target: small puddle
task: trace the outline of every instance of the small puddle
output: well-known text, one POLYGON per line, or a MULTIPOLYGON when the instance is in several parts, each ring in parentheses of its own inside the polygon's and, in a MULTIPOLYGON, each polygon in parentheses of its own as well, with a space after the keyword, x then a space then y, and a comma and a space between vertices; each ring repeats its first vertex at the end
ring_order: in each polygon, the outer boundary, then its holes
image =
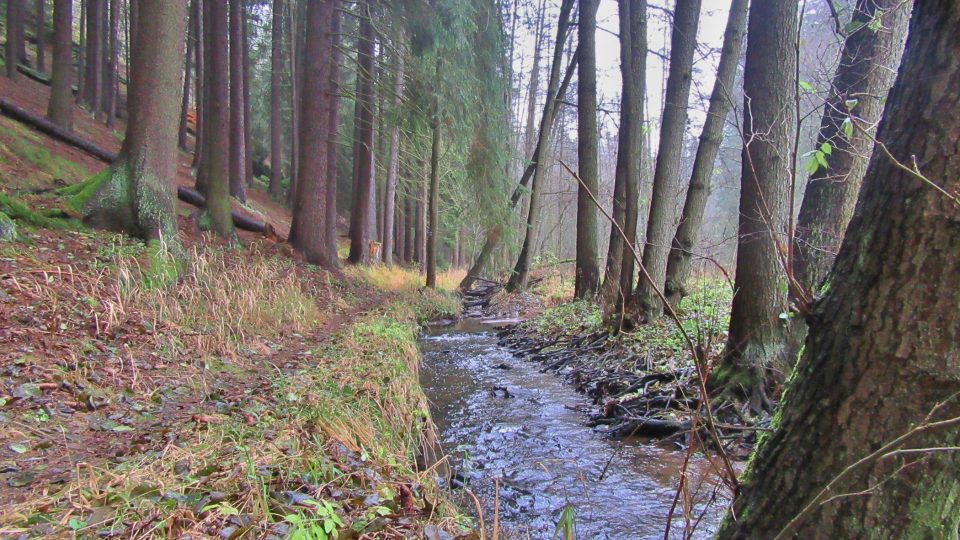
MULTIPOLYGON (((552 538, 564 507, 569 504, 575 511, 577 538, 662 539, 685 455, 675 444, 613 440, 584 425, 592 403, 554 374, 541 373, 537 364, 516 359, 508 349, 498 346, 494 327, 472 318, 453 326, 432 329, 420 340, 424 358, 420 380, 431 402, 433 417, 440 431, 441 445, 451 456, 457 474, 481 500, 488 529, 492 521, 494 501, 494 479, 499 479, 501 538, 552 538)), ((710 463, 699 457, 692 464, 688 473, 698 501, 709 500, 714 490, 710 463)), ((714 504, 706 511, 692 538, 709 538, 722 517, 723 504, 714 504)), ((672 526, 671 538, 685 538, 683 512, 679 508, 672 526)), ((697 515, 703 512, 703 504, 697 504, 697 515)))

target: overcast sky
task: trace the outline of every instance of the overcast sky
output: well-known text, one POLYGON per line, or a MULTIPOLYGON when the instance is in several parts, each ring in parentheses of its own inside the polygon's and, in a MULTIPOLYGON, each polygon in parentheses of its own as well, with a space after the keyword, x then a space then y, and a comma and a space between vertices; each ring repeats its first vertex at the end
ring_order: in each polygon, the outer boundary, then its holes
MULTIPOLYGON (((617 1, 613 0, 600 0, 598 15, 597 47, 598 91, 601 108, 616 108, 621 91, 621 79, 619 67, 619 43, 617 35, 619 28, 617 1)), ((703 0, 698 36, 698 53, 695 59, 694 87, 691 92, 691 101, 695 103, 697 91, 708 97, 712 89, 729 6, 729 0, 703 0), (713 54, 706 54, 713 49, 713 54)), ((656 131, 659 120, 666 66, 660 55, 651 52, 647 57, 647 101, 649 108, 647 116, 653 123, 652 128, 656 131)), ((653 6, 668 7, 672 10, 673 2, 666 0, 659 2, 650 2, 647 37, 649 50, 669 55, 670 29, 663 10, 653 6)), ((534 48, 534 34, 520 23, 517 29, 517 41, 514 59, 514 71, 523 76, 523 89, 528 83, 534 48)), ((551 46, 543 51, 541 83, 541 94, 545 88, 559 8, 559 0, 547 0, 550 38, 551 46)), ((690 111, 692 124, 702 124, 703 112, 695 107, 690 111)), ((600 115, 607 129, 613 129, 613 119, 600 115)), ((525 92, 519 110, 524 112, 525 92)), ((525 0, 526 3, 535 4, 537 0, 525 0)), ((531 15, 536 6, 529 6, 531 15)))

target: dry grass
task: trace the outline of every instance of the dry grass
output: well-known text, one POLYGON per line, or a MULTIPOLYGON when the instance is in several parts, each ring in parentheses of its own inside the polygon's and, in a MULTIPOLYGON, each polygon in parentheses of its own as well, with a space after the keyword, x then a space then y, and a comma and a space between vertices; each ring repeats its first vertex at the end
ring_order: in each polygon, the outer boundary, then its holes
MULTIPOLYGON (((418 270, 397 266, 374 265, 363 267, 352 267, 346 271, 350 274, 382 290, 394 292, 410 292, 425 287, 425 277, 418 270)), ((437 277, 437 289, 443 291, 454 291, 467 272, 462 269, 455 269, 439 273, 437 277)))
POLYGON ((325 315, 320 305, 331 302, 329 298, 322 299, 306 280, 299 276, 292 261, 259 253, 239 254, 227 250, 208 248, 191 250, 189 267, 177 278, 177 262, 163 245, 148 247, 149 261, 145 264, 137 257, 117 257, 117 279, 110 284, 108 294, 102 298, 108 315, 104 330, 120 324, 134 312, 145 314, 154 328, 168 327, 185 337, 194 351, 209 354, 229 354, 244 346, 252 335, 277 335, 287 333, 303 333, 323 322, 325 315))
MULTIPOLYGON (((175 259, 159 244, 143 248, 124 242, 101 246, 100 262, 92 272, 69 266, 17 275, 14 287, 47 306, 85 307, 96 313, 94 334, 108 346, 116 332, 137 338, 137 353, 171 355, 163 340, 177 340, 173 371, 163 372, 171 387, 186 387, 200 396, 230 393, 229 407, 195 402, 193 398, 163 407, 150 402, 158 387, 134 382, 124 391, 128 399, 147 405, 162 425, 132 424, 137 435, 163 429, 160 445, 117 461, 90 460, 77 466, 71 479, 0 513, 0 535, 25 533, 58 536, 110 534, 128 538, 216 537, 232 527, 236 537, 294 536, 299 527, 321 526, 334 515, 364 538, 418 537, 427 522, 456 532, 464 521, 436 485, 434 475, 418 472, 414 464, 420 453, 433 450, 435 429, 417 378, 419 355, 416 345, 418 321, 458 307, 452 294, 422 290, 416 272, 378 267, 347 270, 357 280, 390 293, 390 303, 325 340, 302 338, 330 315, 325 306, 346 303, 329 283, 328 275, 278 257, 209 247, 191 250, 189 267, 178 270, 175 259), (284 362, 272 351, 260 352, 250 344, 268 340, 284 351, 284 362), (178 413, 179 405, 205 408, 178 413), (208 357, 217 359, 211 363, 190 361, 208 357), (375 495, 379 503, 363 504, 375 495)), ((445 287, 457 281, 457 275, 444 274, 445 287)))

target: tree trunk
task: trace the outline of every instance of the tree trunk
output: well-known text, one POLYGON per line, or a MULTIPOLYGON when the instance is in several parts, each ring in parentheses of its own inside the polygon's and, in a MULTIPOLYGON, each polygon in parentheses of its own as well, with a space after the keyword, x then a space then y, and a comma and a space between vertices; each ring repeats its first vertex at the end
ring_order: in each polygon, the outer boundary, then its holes
MULTIPOLYGON (((557 27, 557 35, 548 83, 546 100, 541 121, 538 144, 542 152, 550 145, 551 128, 555 114, 558 95, 560 72, 570 20, 570 13, 573 7, 573 0, 562 0, 557 27)), ((523 244, 512 275, 507 283, 507 289, 512 292, 526 288, 528 280, 533 246, 539 222, 540 205, 539 198, 544 180, 545 166, 535 166, 531 183, 530 202, 523 244)))
POLYGON ((78 67, 77 71, 78 89, 76 96, 76 103, 81 105, 84 101, 84 97, 86 94, 86 87, 87 83, 85 75, 86 73, 86 25, 87 0, 80 0, 79 5, 79 11, 80 15, 79 28, 78 67))
POLYGON ((119 55, 120 51, 119 36, 119 27, 121 7, 121 0, 110 0, 109 29, 109 54, 107 66, 104 111, 106 115, 106 124, 108 128, 112 129, 115 123, 119 98, 119 55))
POLYGON ((742 166, 735 294, 733 299, 726 352, 710 381, 713 390, 725 386, 736 396, 748 398, 753 409, 768 408, 767 383, 783 381, 787 369, 784 324, 781 315, 787 312, 786 274, 781 253, 782 241, 786 236, 787 209, 791 161, 785 149, 790 148, 793 125, 796 59, 795 42, 798 4, 791 0, 777 0, 766 2, 755 2, 750 6, 744 85, 745 98, 743 127, 745 144, 742 153, 742 166))
POLYGON ((328 113, 327 156, 326 170, 327 174, 325 232, 327 236, 327 245, 331 247, 333 256, 331 263, 336 266, 340 266, 337 256, 337 221, 338 217, 337 206, 338 163, 337 159, 339 115, 340 107, 340 67, 341 0, 332 0, 333 6, 333 13, 331 23, 331 42, 328 113))
POLYGON ((329 133, 329 94, 310 90, 329 87, 332 43, 331 36, 331 19, 334 15, 333 2, 308 2, 306 14, 306 30, 302 79, 301 125, 300 132, 299 180, 293 213, 297 235, 291 242, 296 250, 302 252, 306 261, 328 268, 332 267, 336 257, 336 247, 329 245, 326 232, 327 148, 329 133))
MULTIPOLYGON (((429 207, 428 211, 429 221, 427 231, 426 260, 426 287, 436 289, 437 265, 437 244, 439 236, 439 159, 441 140, 441 113, 439 103, 439 97, 435 97, 434 114, 432 125, 432 136, 430 168, 429 207)), ((438 86, 442 85, 442 73, 441 60, 437 58, 434 84, 438 86)))
POLYGON ((426 206, 425 202, 427 189, 427 177, 418 175, 415 181, 417 192, 415 218, 415 244, 414 259, 419 265, 421 272, 425 270, 426 257, 425 259, 426 229, 426 206))
POLYGON ((95 115, 99 111, 102 101, 103 71, 103 36, 104 32, 102 26, 103 19, 101 15, 104 6, 105 0, 86 0, 86 67, 84 93, 84 102, 95 115))
POLYGON ((230 7, 229 24, 229 30, 230 126, 229 130, 230 148, 229 167, 230 187, 231 195, 243 202, 247 201, 245 191, 246 183, 245 179, 247 152, 245 144, 244 123, 243 61, 244 55, 242 34, 243 34, 242 0, 229 0, 230 7))
MULTIPOLYGON (((190 101, 191 75, 194 44, 196 40, 196 36, 194 32, 188 30, 185 61, 181 107, 178 137, 178 145, 180 149, 187 150, 188 146, 188 121, 190 106, 190 101)), ((195 10, 191 10, 191 20, 193 16, 195 10)), ((197 0, 193 0, 192 4, 195 4, 197 0)))
POLYGON ((612 217, 623 229, 628 245, 616 226, 611 226, 602 294, 604 309, 607 314, 622 313, 623 301, 631 295, 633 280, 633 253, 636 236, 638 187, 643 151, 643 97, 645 93, 646 47, 646 0, 621 0, 619 4, 620 48, 629 54, 621 54, 621 74, 622 82, 621 107, 612 217))
POLYGON ((960 78, 960 4, 945 0, 926 0, 915 3, 907 47, 897 81, 888 99, 878 136, 899 163, 916 163, 929 183, 904 169, 881 152, 873 153, 855 212, 830 275, 831 287, 816 307, 804 353, 780 409, 775 431, 762 441, 733 509, 717 538, 873 538, 877 539, 956 538, 960 519, 960 478, 959 430, 960 354, 960 317, 954 285, 960 281, 960 205, 943 194, 960 192, 960 118, 943 112, 958 110, 960 78))
POLYGON ((523 152, 523 157, 532 156, 537 140, 537 126, 536 122, 537 98, 539 93, 541 53, 541 44, 546 33, 545 22, 545 0, 540 0, 539 7, 537 11, 536 29, 534 46, 533 59, 529 82, 523 152))
POLYGON ((6 38, 5 55, 6 73, 8 78, 15 80, 18 78, 18 71, 17 66, 24 60, 20 56, 20 52, 18 44, 23 42, 23 0, 7 0, 6 19, 6 38))
POLYGON ((710 191, 710 183, 719 149, 722 142, 725 123, 733 104, 733 93, 746 25, 748 0, 732 0, 715 82, 696 154, 680 223, 673 241, 668 263, 664 291, 669 303, 677 306, 686 293, 685 285, 690 275, 693 254, 698 240, 710 191))
MULTIPOLYGON (((487 233, 485 242, 470 269, 458 286, 459 291, 469 290, 490 262, 502 236, 502 230, 500 226, 490 227, 487 233)), ((540 144, 539 140, 534 150, 530 162, 524 170, 520 180, 511 197, 510 204, 511 210, 516 208, 522 198, 538 167, 538 163, 542 161, 540 144)), ((574 53, 563 80, 556 95, 564 96, 578 64, 578 54, 574 53)), ((548 129, 553 129, 556 121, 556 115, 554 114, 548 129)), ((509 256, 505 249, 504 255, 509 256)))
POLYGON ((598 215, 592 197, 599 197, 598 144, 596 77, 596 16, 599 0, 579 0, 579 22, 578 26, 580 55, 578 69, 577 105, 578 119, 578 164, 580 180, 578 184, 577 205, 575 283, 575 297, 579 299, 591 298, 596 295, 599 283, 598 215))
POLYGON ((369 244, 373 232, 370 227, 370 221, 374 208, 373 203, 375 195, 374 186, 373 156, 374 118, 374 79, 375 32, 371 18, 372 12, 367 5, 360 18, 358 49, 356 122, 354 182, 353 207, 351 211, 350 232, 351 243, 348 261, 353 264, 365 264, 369 262, 369 244))
POLYGON ((203 0, 193 0, 192 10, 193 14, 193 29, 195 37, 195 75, 194 79, 196 107, 195 115, 196 127, 195 135, 193 168, 197 171, 204 153, 205 125, 205 103, 208 98, 206 85, 204 79, 206 75, 204 70, 205 62, 204 58, 205 42, 203 25, 202 4, 203 0))
POLYGON ((398 264, 405 264, 406 227, 405 198, 399 193, 395 206, 395 256, 398 264))
POLYGON ((204 106, 206 115, 205 126, 204 157, 201 161, 202 167, 198 177, 198 185, 206 188, 207 203, 213 229, 222 236, 233 240, 235 234, 230 214, 231 207, 230 184, 230 136, 228 46, 229 25, 227 0, 203 0, 206 78, 204 85, 208 90, 204 106))
POLYGON ((851 118, 870 133, 879 119, 883 104, 900 62, 909 22, 910 1, 905 6, 902 0, 857 0, 850 27, 857 28, 846 38, 823 115, 816 148, 828 145, 832 151, 825 157, 829 167, 819 167, 810 178, 801 204, 794 241, 792 267, 797 281, 805 290, 816 293, 826 277, 850 219, 873 146, 872 137, 854 128, 847 137, 844 124, 851 118))
POLYGON ((54 7, 54 35, 50 98, 48 104, 47 116, 50 121, 67 130, 72 130, 73 120, 72 84, 73 76, 72 48, 73 30, 73 5, 72 0, 55 0, 54 7))
POLYGON ((37 55, 37 71, 42 73, 46 71, 46 52, 45 47, 46 29, 45 25, 46 17, 46 0, 37 0, 36 5, 36 21, 35 32, 37 55))
POLYGON ((243 165, 245 182, 249 186, 253 186, 255 178, 253 168, 251 133, 250 72, 249 19, 248 9, 242 2, 241 6, 242 80, 244 115, 243 132, 245 153, 243 165))
POLYGON ((671 41, 669 73, 665 90, 664 111, 662 120, 649 217, 646 230, 646 241, 643 253, 643 265, 650 279, 641 274, 633 299, 634 319, 641 321, 654 321, 663 314, 664 306, 656 291, 665 283, 670 241, 675 233, 676 217, 675 213, 687 112, 692 75, 693 55, 696 48, 696 38, 701 4, 701 0, 677 0, 671 41))
POLYGON ((183 35, 186 24, 187 0, 171 0, 163 2, 144 2, 142 17, 138 18, 138 46, 133 52, 129 98, 129 114, 125 139, 118 159, 105 174, 101 185, 85 206, 86 221, 94 225, 119 230, 147 239, 161 239, 168 243, 177 243, 177 232, 172 185, 177 169, 177 113, 180 97, 184 41, 168 37, 183 35))
MULTIPOLYGON (((290 23, 289 32, 289 44, 291 59, 290 67, 291 77, 291 128, 290 181, 287 195, 288 205, 292 208, 297 188, 298 160, 299 156, 300 100, 300 75, 302 63, 302 51, 300 47, 301 39, 300 17, 298 16, 299 6, 295 1, 291 0, 287 5, 290 23)), ((292 241, 296 233, 295 229, 291 228, 289 238, 292 241)))
POLYGON ((271 47, 271 70, 270 149, 271 172, 269 190, 270 196, 276 200, 282 196, 282 112, 281 108, 282 76, 284 67, 282 46, 283 38, 283 0, 273 0, 272 9, 271 47))
POLYGON ((408 265, 414 261, 416 236, 415 227, 416 210, 413 198, 409 194, 404 197, 405 205, 404 213, 405 219, 404 223, 405 233, 405 239, 403 263, 408 265))
MULTIPOLYGON (((391 129, 390 138, 390 152, 384 199, 384 229, 382 241, 383 261, 388 267, 393 264, 395 208, 396 188, 398 175, 400 146, 400 133, 399 124, 395 123, 391 129)), ((394 85, 393 107, 395 111, 399 110, 402 104, 402 99, 404 91, 404 61, 403 52, 397 52, 396 79, 394 85)))

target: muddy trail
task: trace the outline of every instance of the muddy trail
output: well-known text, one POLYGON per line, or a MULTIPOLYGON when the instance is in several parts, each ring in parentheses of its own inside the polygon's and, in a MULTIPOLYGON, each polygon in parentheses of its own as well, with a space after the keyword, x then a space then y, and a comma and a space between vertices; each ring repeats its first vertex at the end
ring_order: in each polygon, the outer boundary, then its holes
MULTIPOLYGON (((420 380, 430 401, 444 450, 450 454, 454 470, 451 484, 456 488, 469 488, 481 501, 488 530, 497 514, 501 534, 508 538, 551 538, 571 511, 578 538, 663 538, 686 453, 677 443, 634 438, 617 440, 588 425, 591 400, 553 374, 541 371, 542 365, 515 357, 514 352, 498 343, 497 330, 508 321, 478 318, 485 306, 484 295, 468 295, 465 304, 468 317, 458 324, 433 327, 420 341, 424 358, 420 380)), ((714 470, 708 460, 695 455, 688 470, 693 503, 689 514, 698 525, 691 535, 685 528, 682 505, 677 505, 670 537, 708 538, 722 517, 723 504, 708 504, 718 498, 714 470)))

